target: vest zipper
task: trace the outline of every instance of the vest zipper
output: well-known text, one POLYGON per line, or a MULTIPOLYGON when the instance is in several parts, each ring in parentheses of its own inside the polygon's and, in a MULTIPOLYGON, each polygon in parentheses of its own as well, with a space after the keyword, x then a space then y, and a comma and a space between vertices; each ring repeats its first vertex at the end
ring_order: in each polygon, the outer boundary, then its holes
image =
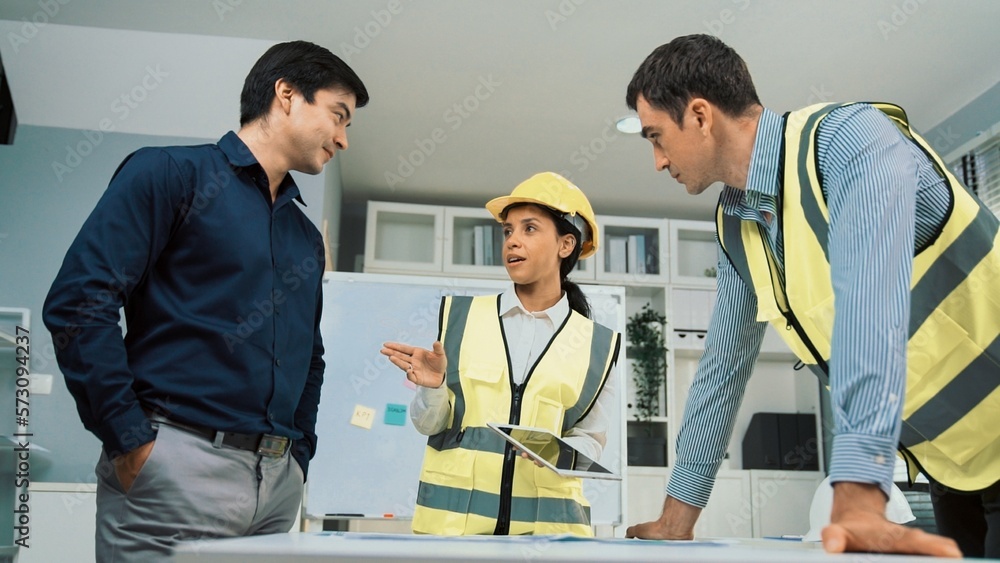
MULTIPOLYGON (((500 488, 500 506, 494 535, 508 535, 510 530, 510 519, 512 495, 512 488, 514 473, 514 465, 516 458, 513 447, 506 441, 500 488)), ((511 408, 509 418, 509 424, 519 424, 521 402, 524 389, 527 381, 519 385, 514 385, 512 390, 511 408)))
POLYGON ((761 225, 757 224, 758 231, 765 253, 766 258, 769 264, 769 270, 772 280, 772 286, 778 307, 786 321, 786 330, 794 329, 800 339, 808 349, 825 375, 825 380, 821 382, 829 388, 829 371, 827 363, 815 347, 798 321, 788 304, 784 286, 784 276, 778 267, 776 259, 772 252, 769 242, 770 238, 761 225))

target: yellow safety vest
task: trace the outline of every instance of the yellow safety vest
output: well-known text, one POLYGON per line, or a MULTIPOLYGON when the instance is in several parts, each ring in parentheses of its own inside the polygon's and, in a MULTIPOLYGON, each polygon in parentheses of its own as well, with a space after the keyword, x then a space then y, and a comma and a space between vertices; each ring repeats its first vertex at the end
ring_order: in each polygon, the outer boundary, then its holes
MULTIPOLYGON (((905 111, 892 104, 871 104, 887 115, 903 134, 926 153, 950 188, 953 204, 938 235, 923 249, 916 249, 911 280, 911 307, 907 356, 907 375, 900 452, 909 465, 911 480, 920 469, 933 479, 957 490, 974 491, 988 487, 1000 479, 1000 291, 1000 257, 997 218, 954 177, 928 144, 909 128, 905 111)), ((783 286, 762 226, 752 221, 742 221, 717 209, 717 226, 720 243, 736 271, 758 298, 758 321, 770 321, 800 360, 828 374, 835 310, 827 243, 829 216, 816 164, 816 133, 822 120, 832 111, 847 104, 818 104, 786 115, 782 178, 782 215, 785 251, 785 282, 783 286)))
POLYGON ((467 297, 444 297, 441 312, 441 338, 448 360, 447 385, 453 415, 447 430, 428 438, 412 524, 413 532, 443 535, 493 534, 573 534, 592 537, 589 502, 584 498, 581 479, 560 477, 554 472, 513 454, 506 442, 487 427, 487 422, 518 424, 548 429, 561 436, 591 411, 617 357, 620 335, 572 311, 521 385, 514 385, 499 313, 499 296, 467 297))

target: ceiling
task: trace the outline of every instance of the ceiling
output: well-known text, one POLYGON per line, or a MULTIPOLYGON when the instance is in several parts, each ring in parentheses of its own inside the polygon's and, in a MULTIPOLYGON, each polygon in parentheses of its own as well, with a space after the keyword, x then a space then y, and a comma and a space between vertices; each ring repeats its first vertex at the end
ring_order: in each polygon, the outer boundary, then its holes
MULTIPOLYGON (((349 132, 350 147, 340 159, 346 201, 373 199, 479 205, 540 170, 555 170, 570 176, 589 196, 599 214, 709 219, 715 200, 710 194, 692 198, 667 175, 654 172, 649 144, 637 136, 617 133, 613 122, 627 113, 623 93, 633 71, 653 48, 681 34, 713 33, 734 47, 747 61, 764 105, 780 112, 820 101, 893 100, 907 109, 917 129, 931 128, 993 86, 1000 78, 1000 2, 985 0, 930 2, 923 0, 799 0, 731 0, 602 2, 598 0, 443 0, 419 3, 408 0, 337 1, 317 0, 215 0, 47 2, 57 13, 40 16, 42 2, 4 0, 0 20, 45 21, 53 24, 272 41, 305 39, 325 46, 348 61, 367 84, 372 102, 358 113, 349 132)), ((203 64, 227 60, 211 50, 198 57, 203 64)), ((233 70, 244 76, 249 67, 233 70)))

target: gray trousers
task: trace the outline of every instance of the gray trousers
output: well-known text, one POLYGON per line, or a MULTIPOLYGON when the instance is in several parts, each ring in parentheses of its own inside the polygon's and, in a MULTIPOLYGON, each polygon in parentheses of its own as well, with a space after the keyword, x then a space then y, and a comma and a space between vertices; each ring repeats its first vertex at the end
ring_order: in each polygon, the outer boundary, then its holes
POLYGON ((207 439, 161 423, 152 451, 128 492, 123 491, 111 465, 103 452, 96 468, 97 480, 96 557, 97 563, 115 563, 168 561, 177 542, 207 538, 233 537, 288 532, 294 523, 303 488, 303 474, 297 462, 287 453, 281 458, 263 457, 251 452, 227 448, 214 448, 207 439))

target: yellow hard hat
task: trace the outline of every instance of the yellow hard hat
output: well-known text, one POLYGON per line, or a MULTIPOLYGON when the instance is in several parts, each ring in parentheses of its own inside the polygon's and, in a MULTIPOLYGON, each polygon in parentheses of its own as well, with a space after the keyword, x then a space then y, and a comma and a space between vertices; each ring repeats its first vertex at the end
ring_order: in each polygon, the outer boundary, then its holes
POLYGON ((561 175, 551 172, 541 172, 518 185, 509 195, 496 198, 486 203, 486 208, 499 222, 503 222, 502 213, 510 205, 520 203, 531 203, 546 207, 554 211, 580 230, 582 237, 580 259, 587 258, 596 252, 599 241, 599 230, 592 207, 584 193, 575 185, 561 175))

